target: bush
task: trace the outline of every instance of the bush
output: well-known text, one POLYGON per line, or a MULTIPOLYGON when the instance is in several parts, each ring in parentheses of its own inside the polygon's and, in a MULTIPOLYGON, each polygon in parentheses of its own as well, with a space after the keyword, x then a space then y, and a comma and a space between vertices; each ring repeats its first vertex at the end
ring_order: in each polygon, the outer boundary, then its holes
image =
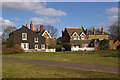
POLYGON ((5 42, 7 48, 13 48, 15 44, 14 44, 13 40, 9 39, 5 42))
POLYGON ((61 51, 61 49, 62 45, 56 45, 56 51, 61 51))
POLYGON ((64 47, 66 51, 71 51, 71 44, 67 43, 65 43, 61 46, 64 47))
POLYGON ((2 47, 2 54, 5 54, 3 55, 8 54, 14 54, 22 52, 24 52, 24 51, 21 47, 20 45, 16 45, 12 48, 7 48, 6 44, 5 46, 4 44, 2 47))
POLYGON ((100 41, 100 48, 101 50, 105 50, 109 48, 110 44, 109 46, 109 40, 104 39, 100 41))

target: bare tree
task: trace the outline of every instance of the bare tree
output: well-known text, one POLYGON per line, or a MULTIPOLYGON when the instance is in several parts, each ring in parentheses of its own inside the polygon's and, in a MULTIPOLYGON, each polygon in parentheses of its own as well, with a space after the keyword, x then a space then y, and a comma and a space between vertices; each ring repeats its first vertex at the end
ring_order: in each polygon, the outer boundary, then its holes
MULTIPOLYGON (((52 38, 56 38, 58 35, 58 29, 53 26, 49 25, 44 25, 44 29, 46 29, 48 31, 52 38)), ((39 29, 40 31, 40 25, 42 24, 37 24, 35 25, 34 25, 36 29, 39 29)))
POLYGON ((110 34, 110 39, 117 40, 119 40, 120 42, 120 24, 119 26, 120 22, 119 20, 118 22, 116 22, 113 24, 109 26, 109 30, 108 30, 110 34))
POLYGON ((14 27, 11 26, 9 27, 4 28, 2 36, 2 40, 5 41, 9 38, 9 34, 17 29, 18 28, 14 27))

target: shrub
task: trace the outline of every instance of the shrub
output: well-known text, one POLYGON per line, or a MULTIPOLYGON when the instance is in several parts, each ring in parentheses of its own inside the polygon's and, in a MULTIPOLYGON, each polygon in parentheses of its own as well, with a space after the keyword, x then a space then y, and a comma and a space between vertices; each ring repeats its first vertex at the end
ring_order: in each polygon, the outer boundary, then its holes
POLYGON ((56 45, 56 51, 61 51, 61 49, 62 45, 56 45))
POLYGON ((100 41, 100 48, 101 50, 105 50, 109 48, 110 44, 109 46, 109 40, 104 39, 100 41))
POLYGON ((71 44, 67 43, 65 43, 61 46, 64 47, 66 51, 71 51, 71 44))
POLYGON ((7 48, 7 46, 6 45, 2 45, 2 54, 13 54, 17 53, 24 52, 24 51, 21 47, 20 45, 16 45, 12 48, 7 48))
POLYGON ((5 42, 7 48, 13 48, 15 44, 14 44, 13 40, 9 39, 5 42))

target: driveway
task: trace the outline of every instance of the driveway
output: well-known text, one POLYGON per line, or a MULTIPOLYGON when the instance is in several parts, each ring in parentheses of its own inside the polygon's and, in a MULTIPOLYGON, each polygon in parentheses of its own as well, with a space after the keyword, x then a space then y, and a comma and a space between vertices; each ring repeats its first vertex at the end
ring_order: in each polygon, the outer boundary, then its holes
POLYGON ((40 60, 25 59, 17 58, 12 58, 4 57, 1 59, 6 60, 18 62, 21 62, 33 64, 44 65, 48 66, 52 66, 64 68, 75 69, 82 70, 93 71, 102 72, 113 73, 118 74, 118 67, 116 66, 103 66, 99 65, 87 64, 77 63, 63 62, 50 61, 40 60))

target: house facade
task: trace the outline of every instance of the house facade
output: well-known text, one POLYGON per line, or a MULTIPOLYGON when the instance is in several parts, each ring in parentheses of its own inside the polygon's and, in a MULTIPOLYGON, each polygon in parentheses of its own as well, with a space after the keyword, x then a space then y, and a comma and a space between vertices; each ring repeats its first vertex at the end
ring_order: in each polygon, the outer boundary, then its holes
POLYGON ((81 28, 65 28, 64 32, 62 29, 62 43, 70 43, 71 45, 71 51, 79 51, 80 50, 85 51, 96 50, 100 49, 99 41, 105 39, 109 39, 108 36, 109 35, 105 32, 104 31, 103 26, 100 31, 99 27, 98 29, 95 29, 95 27, 92 29, 86 29, 86 31, 83 27, 81 28))
POLYGON ((40 30, 36 29, 38 30, 33 30, 33 24, 31 20, 30 26, 30 30, 27 25, 27 23, 25 27, 23 24, 21 28, 16 30, 17 31, 12 31, 14 32, 10 33, 9 38, 13 40, 15 44, 17 44, 21 45, 22 48, 26 51, 41 51, 47 49, 48 49, 49 42, 50 38, 51 40, 52 38, 48 32, 47 30, 44 30, 44 26, 42 25, 40 25, 40 30))

